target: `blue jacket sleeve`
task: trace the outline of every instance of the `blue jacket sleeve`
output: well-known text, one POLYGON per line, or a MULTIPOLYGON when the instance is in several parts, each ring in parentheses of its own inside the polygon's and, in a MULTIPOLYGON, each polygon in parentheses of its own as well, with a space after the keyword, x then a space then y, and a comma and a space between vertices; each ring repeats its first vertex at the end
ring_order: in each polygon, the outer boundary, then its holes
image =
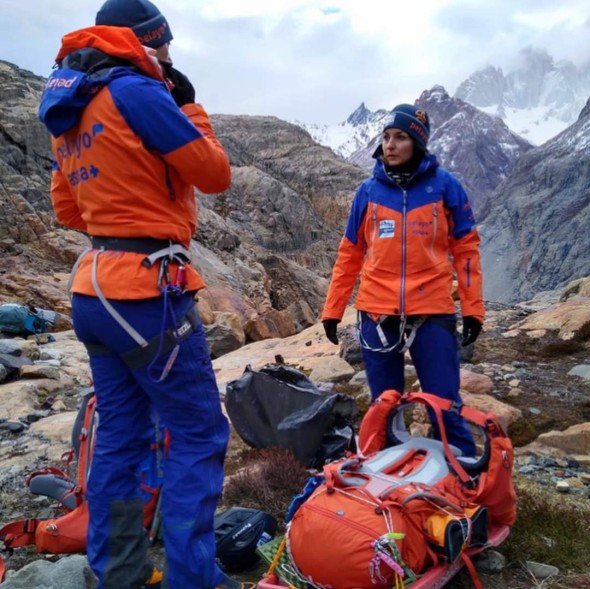
POLYGON ((345 232, 345 236, 353 245, 357 245, 358 237, 358 233, 363 221, 364 216, 368 205, 367 189, 364 183, 358 188, 352 203, 345 232))
POLYGON ((175 103, 163 82, 140 76, 126 76, 114 80, 109 86, 115 105, 131 129, 140 137, 147 149, 159 153, 168 164, 173 167, 188 184, 192 184, 204 193, 218 193, 228 189, 230 182, 230 168, 228 156, 213 133, 209 119, 203 108, 197 104, 189 104, 180 109, 175 103))
POLYGON ((147 148, 164 155, 202 136, 198 129, 194 126, 190 120, 177 106, 163 82, 140 76, 125 76, 112 81, 109 88, 115 104, 129 126, 142 140, 147 148))
POLYGON ((467 196, 461 184, 453 175, 444 170, 446 177, 445 206, 450 214, 452 236, 455 240, 459 240, 466 235, 475 229, 476 224, 473 212, 467 196))

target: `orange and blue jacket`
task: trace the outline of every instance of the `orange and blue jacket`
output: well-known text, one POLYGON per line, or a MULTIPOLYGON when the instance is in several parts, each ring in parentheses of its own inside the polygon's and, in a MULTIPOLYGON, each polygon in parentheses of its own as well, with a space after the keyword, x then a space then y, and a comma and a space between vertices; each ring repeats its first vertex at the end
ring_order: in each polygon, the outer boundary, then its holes
MULTIPOLYGON (((157 61, 140 44, 130 28, 95 26, 73 32, 64 37, 56 61, 61 66, 49 78, 41 100, 39 116, 52 135, 52 149, 55 160, 52 173, 51 194, 55 214, 61 224, 93 236, 123 238, 150 238, 177 242, 188 248, 197 225, 197 209, 193 186, 205 193, 221 193, 230 185, 230 167, 228 157, 213 133, 207 113, 199 104, 188 104, 180 108, 174 102, 157 61)), ((145 254, 107 251, 101 254, 98 266, 98 283, 106 298, 137 299, 159 296, 158 265, 148 268, 142 266, 145 254)), ((91 282, 92 251, 82 258, 73 280, 72 292, 95 296, 91 282)), ((188 291, 196 291, 205 285, 195 269, 187 265, 188 291)))
POLYGON ((360 273, 360 282, 355 302, 356 309, 376 315, 395 315, 406 316, 456 313, 452 293, 453 269, 458 279, 458 290, 463 316, 471 315, 483 322, 484 312, 478 235, 469 201, 461 185, 453 175, 439 166, 434 155, 426 154, 404 190, 387 175, 381 158, 377 160, 372 177, 362 184, 354 197, 344 236, 341 241, 321 319, 341 319, 360 273))

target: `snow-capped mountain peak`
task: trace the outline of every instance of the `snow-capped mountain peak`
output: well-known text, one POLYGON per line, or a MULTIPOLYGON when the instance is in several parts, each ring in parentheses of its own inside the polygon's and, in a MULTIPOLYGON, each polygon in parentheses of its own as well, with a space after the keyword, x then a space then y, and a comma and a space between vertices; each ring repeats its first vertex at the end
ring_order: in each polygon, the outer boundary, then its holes
POLYGON ((330 148, 345 159, 363 147, 377 134, 381 131, 384 124, 391 112, 383 109, 372 111, 362 102, 345 121, 336 125, 329 125, 307 124, 296 121, 295 123, 307 130, 315 141, 330 148))
MULTIPOLYGON (((556 61, 544 51, 528 48, 521 52, 519 66, 505 75, 501 68, 490 65, 474 73, 458 87, 454 96, 476 107, 487 114, 501 118, 510 129, 534 145, 539 145, 554 137, 575 122, 590 93, 590 62, 579 67, 568 61, 556 61)), ((391 111, 383 109, 372 111, 362 102, 345 121, 334 125, 308 124, 294 121, 300 126, 307 130, 318 143, 325 145, 346 159, 365 147, 381 130, 391 111)), ((429 92, 432 101, 446 102, 448 95, 442 86, 436 85, 429 92)))
POLYGON ((347 118, 346 123, 347 123, 353 126, 363 125, 368 123, 373 113, 366 106, 363 101, 358 108, 347 118))
POLYGON ((455 96, 488 113, 502 118, 511 129, 532 143, 539 145, 553 137, 575 122, 590 93, 590 63, 579 67, 568 61, 556 62, 544 51, 527 48, 520 53, 521 63, 517 68, 505 75, 500 68, 489 66, 474 73, 458 87, 455 96))

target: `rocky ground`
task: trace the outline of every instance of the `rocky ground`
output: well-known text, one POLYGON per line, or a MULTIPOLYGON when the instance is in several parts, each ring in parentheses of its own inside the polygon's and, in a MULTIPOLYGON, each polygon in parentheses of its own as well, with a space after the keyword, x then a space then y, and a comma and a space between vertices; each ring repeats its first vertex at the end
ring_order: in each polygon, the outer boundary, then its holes
MULTIPOLYGON (((590 345, 588 340, 563 342, 555 331, 545 334, 541 340, 532 338, 523 332, 513 337, 501 337, 513 324, 526 318, 529 312, 521 308, 512 308, 500 305, 487 305, 495 321, 488 323, 488 329, 477 343, 471 369, 491 375, 494 381, 493 395, 522 410, 523 416, 511 424, 509 431, 516 449, 516 474, 517 488, 538 487, 551 493, 557 501, 566 501, 556 488, 564 481, 569 481, 568 500, 580 505, 590 513, 590 463, 582 464, 572 456, 563 455, 555 458, 542 452, 537 453, 528 445, 536 439, 540 433, 565 429, 572 425, 590 421, 590 388, 589 381, 567 374, 574 366, 590 362, 590 345), (512 370, 504 372, 500 367, 512 366, 512 370)), ((508 550, 510 557, 504 570, 495 574, 481 574, 485 589, 526 589, 535 587, 580 588, 590 587, 590 566, 583 573, 564 570, 552 578, 535 577, 535 571, 525 563, 532 557, 526 554, 515 555, 513 550, 508 550)), ((468 575, 463 573, 447 587, 460 589, 471 587, 468 575)), ((590 555, 590 537, 585 546, 585 553, 590 555)), ((519 524, 518 520, 513 531, 518 532, 519 524)), ((501 546, 499 552, 506 552, 501 546)), ((542 528, 543 522, 537 524, 542 528)))
MULTIPOLYGON (((540 434, 590 422, 590 379, 568 374, 573 368, 590 364, 590 333, 587 325, 578 326, 575 337, 565 340, 561 338, 559 328, 540 332, 513 328, 532 317, 533 307, 513 307, 489 304, 485 330, 476 345, 471 359, 462 367, 471 374, 482 377, 478 384, 487 383, 486 400, 505 403, 508 408, 509 431, 517 450, 515 478, 521 499, 528 505, 530 497, 547 496, 548 510, 572 509, 571 513, 579 513, 580 526, 590 524, 590 443, 577 440, 578 447, 552 447, 538 438, 540 434)), ((5 523, 21 517, 51 516, 52 501, 29 494, 24 485, 24 473, 57 460, 54 452, 37 447, 30 430, 47 420, 71 413, 78 402, 80 387, 87 384, 89 376, 81 355, 76 362, 61 360, 62 374, 52 387, 37 385, 28 419, 3 419, 0 410, 0 522, 5 523)), ((568 561, 563 552, 590 554, 590 540, 576 537, 577 544, 571 550, 540 511, 535 516, 537 530, 528 534, 529 514, 522 505, 511 538, 498 550, 506 557, 500 572, 480 574, 485 589, 545 587, 576 588, 590 587, 590 570, 581 563, 568 561), (560 573, 546 580, 526 562, 540 560, 547 565, 557 564, 560 573), (523 541, 523 537, 540 531, 546 550, 539 550, 523 541)), ((329 364, 323 350, 332 350, 321 334, 321 326, 300 334, 303 350, 315 350, 320 357, 311 371, 311 380, 319 366, 329 364)), ((358 372, 363 367, 353 364, 345 383, 337 378, 333 388, 355 395, 360 407, 366 406, 366 389, 358 372), (350 385, 351 374, 355 375, 357 385, 350 385)), ((240 471, 254 455, 234 433, 226 464, 228 475, 240 471)), ((279 352, 290 362, 290 341, 272 340, 264 354, 256 347, 250 347, 251 361, 263 363, 279 352)), ((7 560, 8 568, 17 570, 40 557, 31 548, 18 550, 7 560)), ((220 383, 236 377, 236 369, 231 369, 231 357, 216 360, 216 370, 220 383)), ((63 349, 71 360, 77 353, 70 335, 62 339, 52 344, 40 345, 39 349, 63 349)), ((460 574, 447 587, 461 589, 471 586, 467 576, 460 574)), ((234 366, 244 366, 243 358, 249 353, 245 348, 237 351, 234 366)), ((155 562, 163 561, 162 545, 152 548, 155 562)), ((257 578, 263 571, 263 567, 243 573, 246 577, 257 578)), ((72 589, 91 587, 93 583, 85 581, 72 589)), ((0 391, 14 384, 10 382, 0 385, 0 391)), ((62 445, 67 441, 67 433, 63 433, 62 445)), ((47 561, 55 561, 58 557, 47 557, 47 561)), ((33 381, 28 381, 29 395, 33 381)))

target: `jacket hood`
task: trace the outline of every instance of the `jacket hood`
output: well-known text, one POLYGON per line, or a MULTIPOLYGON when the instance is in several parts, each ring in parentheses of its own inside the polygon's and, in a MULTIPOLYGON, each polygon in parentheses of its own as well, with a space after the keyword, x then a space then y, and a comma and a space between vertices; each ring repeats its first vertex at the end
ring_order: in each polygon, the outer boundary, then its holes
POLYGON ((62 38, 62 46, 56 58, 57 69, 50 75, 42 96, 39 111, 40 120, 44 123, 54 137, 58 137, 77 124, 84 109, 102 88, 118 77, 140 73, 158 80, 163 81, 162 71, 154 55, 147 53, 154 51, 142 46, 131 29, 120 27, 94 26, 69 33, 62 38))
POLYGON ((128 61, 148 76, 162 80, 163 76, 157 61, 153 55, 153 50, 143 47, 139 42, 135 34, 130 28, 98 25, 71 32, 62 38, 62 45, 56 58, 58 66, 66 56, 74 51, 84 48, 95 48, 111 56, 128 61))
MULTIPOLYGON (((427 152, 424 155, 413 176, 418 176, 423 174, 428 170, 435 170, 439 165, 438 160, 434 154, 427 152)), ((373 177, 378 180, 389 183, 393 183, 387 174, 385 170, 385 166, 383 161, 381 158, 377 158, 373 170, 373 177)))

